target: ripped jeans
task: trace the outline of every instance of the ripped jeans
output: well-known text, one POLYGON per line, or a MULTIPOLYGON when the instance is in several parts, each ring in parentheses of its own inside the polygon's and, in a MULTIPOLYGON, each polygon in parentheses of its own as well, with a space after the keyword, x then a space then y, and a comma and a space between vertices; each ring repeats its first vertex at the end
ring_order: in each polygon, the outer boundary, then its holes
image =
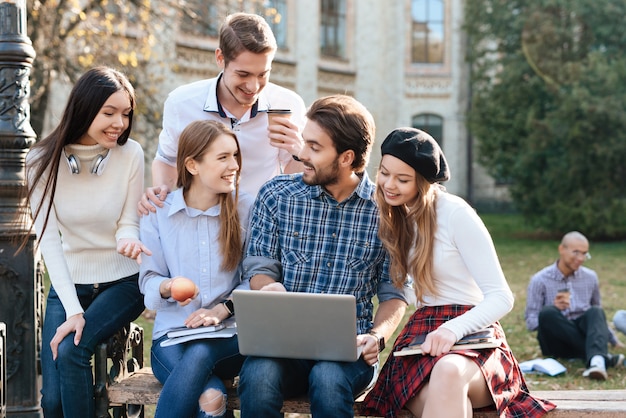
POLYGON ((194 340, 187 342, 161 348, 160 343, 168 338, 166 334, 160 338, 153 341, 151 351, 151 364, 154 375, 163 385, 156 409, 155 418, 172 417, 179 417, 183 418, 192 417, 204 418, 216 416, 223 416, 225 412, 226 392, 222 379, 229 379, 237 376, 244 359, 239 353, 237 337, 194 340), (199 400, 202 394, 211 389, 221 393, 223 408, 204 410, 200 407, 199 400))

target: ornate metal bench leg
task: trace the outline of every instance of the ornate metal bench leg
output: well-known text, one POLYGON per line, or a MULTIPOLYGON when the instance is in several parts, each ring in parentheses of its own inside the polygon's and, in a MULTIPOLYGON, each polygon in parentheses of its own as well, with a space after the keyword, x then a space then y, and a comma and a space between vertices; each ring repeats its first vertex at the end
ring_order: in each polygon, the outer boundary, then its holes
POLYGON ((96 348, 94 360, 94 386, 95 404, 96 418, 110 418, 108 411, 107 380, 107 343, 101 343, 96 348))
POLYGON ((96 418, 110 418, 109 409, 111 409, 113 418, 144 418, 144 405, 121 405, 109 406, 107 388, 110 383, 124 378, 143 367, 143 329, 136 324, 130 323, 114 335, 105 343, 100 344, 96 350, 94 364, 94 389, 96 401, 96 418), (109 369, 109 359, 112 364, 109 369))
POLYGON ((6 326, 4 322, 0 322, 0 418, 6 417, 6 389, 7 391, 6 383, 6 366, 6 326))

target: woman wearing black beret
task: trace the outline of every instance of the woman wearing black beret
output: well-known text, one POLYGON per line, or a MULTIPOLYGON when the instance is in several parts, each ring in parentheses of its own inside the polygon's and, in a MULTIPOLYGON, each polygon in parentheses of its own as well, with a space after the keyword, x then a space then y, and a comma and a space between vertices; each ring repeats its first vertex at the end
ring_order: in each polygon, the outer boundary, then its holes
POLYGON ((438 183, 448 180, 450 175, 446 159, 436 141, 425 132, 412 128, 401 128, 391 132, 382 144, 382 157, 377 179, 377 200, 381 213, 380 236, 391 256, 391 276, 397 286, 401 286, 408 278, 413 278, 417 309, 398 336, 393 348, 394 352, 410 345, 416 336, 425 336, 421 355, 399 356, 391 355, 382 369, 377 382, 364 401, 363 414, 394 418, 403 407, 420 417, 470 417, 473 409, 487 408, 496 410, 501 417, 538 417, 555 408, 554 404, 531 396, 498 321, 513 308, 513 296, 502 270, 490 235, 475 211, 462 199, 449 193, 438 183), (466 335, 486 327, 493 327, 499 344, 496 348, 451 350, 452 346, 466 335))

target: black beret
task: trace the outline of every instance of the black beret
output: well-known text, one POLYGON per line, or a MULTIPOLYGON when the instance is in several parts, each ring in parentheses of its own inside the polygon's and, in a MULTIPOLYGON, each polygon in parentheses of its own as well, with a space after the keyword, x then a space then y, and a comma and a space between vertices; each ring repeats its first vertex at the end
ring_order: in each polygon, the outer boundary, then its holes
POLYGON ((441 182, 449 180, 450 175, 446 159, 438 143, 427 133, 415 128, 398 128, 391 132, 384 140, 381 147, 381 153, 383 156, 387 154, 391 155, 401 160, 413 168, 426 179, 429 183, 441 182))

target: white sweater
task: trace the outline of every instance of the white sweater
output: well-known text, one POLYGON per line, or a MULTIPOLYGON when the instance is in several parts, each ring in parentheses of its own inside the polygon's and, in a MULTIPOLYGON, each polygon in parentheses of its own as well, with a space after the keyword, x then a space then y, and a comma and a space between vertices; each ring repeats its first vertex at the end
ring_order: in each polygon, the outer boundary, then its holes
MULTIPOLYGON (((137 262, 118 253, 116 248, 119 238, 139 238, 139 221, 137 211, 137 204, 143 192, 144 164, 143 150, 137 142, 129 139, 125 145, 113 147, 100 176, 90 173, 94 156, 107 152, 99 145, 88 146, 75 144, 66 146, 67 155, 73 154, 80 162, 80 174, 71 174, 65 154, 61 156, 56 192, 46 229, 40 241, 40 246, 52 284, 65 308, 67 317, 83 312, 73 285, 111 282, 137 273, 139 269, 137 262)), ((30 202, 33 215, 40 204, 47 174, 45 174, 36 186, 30 202)), ((48 199, 34 222, 37 233, 41 234, 47 210, 48 199)), ((28 169, 33 156, 36 150, 27 155, 26 164, 28 169)), ((28 170, 30 185, 33 170, 28 170)))
POLYGON ((440 191, 437 198, 437 230, 435 237, 433 260, 433 270, 435 285, 439 293, 438 297, 426 296, 424 303, 427 307, 451 304, 473 305, 476 307, 441 326, 456 333, 457 339, 492 323, 506 315, 513 307, 513 295, 503 273, 491 236, 475 211, 460 197, 440 191))

